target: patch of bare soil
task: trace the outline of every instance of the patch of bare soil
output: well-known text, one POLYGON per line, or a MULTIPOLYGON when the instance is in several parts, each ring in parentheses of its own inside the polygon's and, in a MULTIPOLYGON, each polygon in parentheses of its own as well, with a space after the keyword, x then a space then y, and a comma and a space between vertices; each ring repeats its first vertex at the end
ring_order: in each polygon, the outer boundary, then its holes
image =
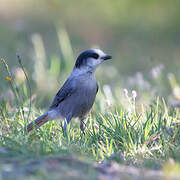
POLYGON ((100 164, 97 163, 93 164, 89 162, 85 162, 81 160, 71 156, 65 155, 64 156, 60 155, 61 156, 42 158, 44 159, 29 160, 19 161, 11 163, 9 161, 5 163, 0 162, 1 177, 6 180, 13 179, 49 179, 54 180, 59 179, 68 180, 72 179, 73 180, 82 180, 86 179, 93 180, 91 179, 98 180, 118 180, 125 179, 142 180, 147 179, 151 180, 162 179, 180 179, 180 177, 175 176, 169 177, 165 177, 162 171, 151 170, 143 169, 136 168, 132 166, 128 166, 120 165, 114 162, 108 162, 100 164))
POLYGON ((141 180, 145 180, 143 179, 149 180, 147 179, 151 180, 164 179, 164 175, 163 175, 162 171, 148 170, 136 168, 132 166, 119 165, 118 163, 112 162, 111 163, 107 163, 99 165, 99 168, 98 168, 100 172, 98 178, 99 176, 99 180, 115 180, 126 179, 141 180))

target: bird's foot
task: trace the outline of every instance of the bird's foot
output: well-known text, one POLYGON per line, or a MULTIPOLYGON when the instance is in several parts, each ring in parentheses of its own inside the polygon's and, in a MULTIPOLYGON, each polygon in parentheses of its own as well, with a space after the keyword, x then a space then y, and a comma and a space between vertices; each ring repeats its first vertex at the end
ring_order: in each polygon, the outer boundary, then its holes
POLYGON ((80 123, 80 129, 83 134, 84 136, 85 134, 84 130, 85 130, 84 122, 82 120, 80 123))
POLYGON ((64 138, 65 137, 67 137, 67 127, 64 123, 64 127, 61 122, 61 126, 64 138))

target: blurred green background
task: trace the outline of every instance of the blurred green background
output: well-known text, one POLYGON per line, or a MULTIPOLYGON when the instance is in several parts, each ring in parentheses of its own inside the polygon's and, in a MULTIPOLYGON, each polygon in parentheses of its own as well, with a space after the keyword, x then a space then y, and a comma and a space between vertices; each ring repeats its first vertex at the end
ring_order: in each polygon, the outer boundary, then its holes
MULTIPOLYGON (((113 56, 113 60, 103 64, 97 71, 97 77, 102 88, 104 84, 109 84, 117 99, 122 93, 122 89, 126 88, 131 91, 135 89, 141 102, 149 102, 151 98, 157 95, 163 96, 171 103, 180 101, 180 88, 178 82, 180 78, 180 0, 97 0, 37 0, 0 0, 0 56, 7 61, 12 72, 19 84, 23 83, 23 75, 20 69, 16 58, 16 54, 20 54, 23 63, 28 73, 33 94, 38 94, 37 103, 43 107, 47 107, 56 92, 70 73, 74 64, 75 59, 81 51, 94 47, 98 47, 113 56)), ((8 84, 4 68, 0 64, 0 98, 4 97, 3 91, 6 91, 8 98, 11 92, 7 91, 8 84)))

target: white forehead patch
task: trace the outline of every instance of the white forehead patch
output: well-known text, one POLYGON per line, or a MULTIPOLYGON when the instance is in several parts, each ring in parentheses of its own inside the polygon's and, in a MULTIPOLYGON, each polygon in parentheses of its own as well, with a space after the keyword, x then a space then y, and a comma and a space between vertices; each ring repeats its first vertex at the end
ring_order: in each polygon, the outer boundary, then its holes
POLYGON ((102 50, 98 49, 91 49, 101 57, 105 56, 106 55, 102 50))

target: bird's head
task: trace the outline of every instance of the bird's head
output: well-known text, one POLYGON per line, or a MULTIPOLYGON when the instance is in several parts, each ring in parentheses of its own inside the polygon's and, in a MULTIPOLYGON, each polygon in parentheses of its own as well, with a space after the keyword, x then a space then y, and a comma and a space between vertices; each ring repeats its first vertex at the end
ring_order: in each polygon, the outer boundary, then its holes
POLYGON ((75 64, 75 68, 89 68, 93 70, 95 70, 97 66, 103 62, 104 61, 110 59, 112 59, 112 56, 105 54, 102 50, 98 49, 89 49, 91 50, 87 50, 81 53, 78 57, 75 64))

